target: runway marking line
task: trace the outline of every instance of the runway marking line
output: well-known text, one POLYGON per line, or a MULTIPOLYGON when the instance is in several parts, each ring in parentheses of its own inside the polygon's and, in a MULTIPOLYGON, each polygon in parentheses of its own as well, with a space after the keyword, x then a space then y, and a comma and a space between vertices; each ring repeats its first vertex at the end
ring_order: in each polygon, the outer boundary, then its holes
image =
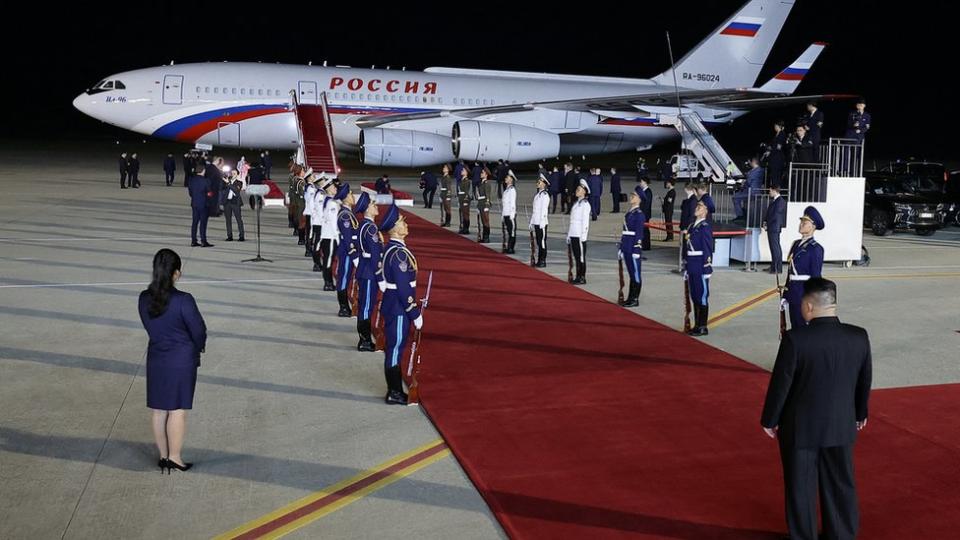
POLYGON ((777 288, 772 288, 752 296, 721 311, 708 320, 708 327, 715 327, 747 311, 756 307, 771 297, 777 295, 777 288))
POLYGON ((437 439, 424 445, 397 456, 375 467, 312 494, 218 536, 213 540, 266 539, 279 538, 303 527, 415 472, 450 455, 450 451, 443 439, 437 439))
MULTIPOLYGON (((777 293, 776 287, 750 297, 727 308, 718 313, 708 321, 708 327, 717 326, 754 308, 777 293)), ((861 275, 829 276, 832 280, 906 279, 960 277, 960 272, 954 273, 939 273, 872 275, 861 275)))

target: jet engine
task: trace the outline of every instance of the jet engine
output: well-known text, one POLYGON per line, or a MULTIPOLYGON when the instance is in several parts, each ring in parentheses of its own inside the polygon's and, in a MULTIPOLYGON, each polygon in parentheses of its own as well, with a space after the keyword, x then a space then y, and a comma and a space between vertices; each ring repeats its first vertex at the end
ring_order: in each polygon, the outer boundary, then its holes
POLYGON ((368 128, 360 130, 359 139, 359 151, 360 161, 366 165, 381 166, 415 167, 433 165, 452 161, 451 146, 451 139, 445 136, 419 131, 395 129, 368 128))
POLYGON ((453 153, 456 158, 468 161, 492 161, 501 159, 520 162, 556 157, 559 153, 560 143, 559 134, 516 124, 478 121, 459 121, 454 124, 452 132, 452 143, 453 153))

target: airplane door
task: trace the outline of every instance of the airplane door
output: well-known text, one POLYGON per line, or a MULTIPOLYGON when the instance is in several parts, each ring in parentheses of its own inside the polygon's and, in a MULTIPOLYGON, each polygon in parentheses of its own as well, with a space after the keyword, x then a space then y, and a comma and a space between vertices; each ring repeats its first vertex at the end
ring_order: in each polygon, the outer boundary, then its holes
POLYGON ((313 81, 299 81, 298 86, 298 102, 306 104, 318 104, 317 82, 313 81))
POLYGON ((182 104, 182 89, 184 76, 179 75, 164 75, 164 85, 162 97, 163 104, 179 105, 182 104))
POLYGON ((219 122, 218 125, 218 144, 223 146, 240 147, 240 123, 219 122))
POLYGON ((615 152, 619 150, 621 146, 623 137, 623 133, 611 133, 607 135, 607 137, 603 149, 603 153, 615 152))

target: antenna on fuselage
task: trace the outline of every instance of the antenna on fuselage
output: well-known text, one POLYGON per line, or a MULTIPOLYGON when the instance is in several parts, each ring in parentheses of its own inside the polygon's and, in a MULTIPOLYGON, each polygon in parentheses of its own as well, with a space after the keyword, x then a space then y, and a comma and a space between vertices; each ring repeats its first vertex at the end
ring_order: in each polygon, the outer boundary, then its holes
POLYGON ((323 65, 323 67, 327 67, 327 62, 328 61, 324 60, 323 65))
POLYGON ((312 66, 312 61, 308 61, 308 66, 312 66))
POLYGON ((669 31, 666 32, 666 37, 668 48, 668 52, 670 59, 672 78, 673 76, 675 94, 677 102, 678 114, 677 120, 681 138, 681 154, 685 156, 685 147, 683 125, 680 116, 682 113, 682 105, 680 100, 679 89, 675 69, 675 65, 669 31))
POLYGON ((169 65, 172 66, 174 65, 174 62, 175 61, 171 60, 169 65))

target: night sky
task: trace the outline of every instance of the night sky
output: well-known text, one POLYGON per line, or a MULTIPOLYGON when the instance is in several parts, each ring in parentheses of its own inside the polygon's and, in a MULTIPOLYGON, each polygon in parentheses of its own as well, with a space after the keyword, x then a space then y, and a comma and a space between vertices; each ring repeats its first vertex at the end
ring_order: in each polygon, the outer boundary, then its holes
MULTIPOLYGON (((88 118, 71 107, 72 98, 110 73, 162 64, 228 60, 292 63, 322 63, 418 69, 431 65, 635 77, 651 77, 670 66, 663 31, 670 30, 678 59, 744 3, 738 0, 711 2, 610 2, 596 0, 584 4, 583 11, 559 10, 551 5, 467 1, 462 9, 454 0, 435 5, 422 2, 389 2, 390 9, 377 2, 271 2, 241 7, 235 2, 168 2, 88 3, 65 10, 49 4, 44 13, 7 18, 3 37, 6 67, 3 87, 7 118, 0 125, 2 138, 114 140, 143 138, 88 118), (353 10, 319 8, 328 4, 354 6, 353 10), (293 5, 314 5, 294 12, 293 5)), ((944 2, 798 1, 759 79, 758 86, 792 61, 814 40, 831 43, 800 87, 799 93, 850 93, 866 95, 874 123, 867 147, 874 156, 955 159, 958 116, 956 111, 957 43, 955 22, 944 2)), ((722 143, 742 153, 768 137, 769 124, 778 117, 791 122, 803 111, 798 107, 754 113, 718 133, 722 143)), ((826 105, 827 134, 841 135, 850 103, 826 105)))

